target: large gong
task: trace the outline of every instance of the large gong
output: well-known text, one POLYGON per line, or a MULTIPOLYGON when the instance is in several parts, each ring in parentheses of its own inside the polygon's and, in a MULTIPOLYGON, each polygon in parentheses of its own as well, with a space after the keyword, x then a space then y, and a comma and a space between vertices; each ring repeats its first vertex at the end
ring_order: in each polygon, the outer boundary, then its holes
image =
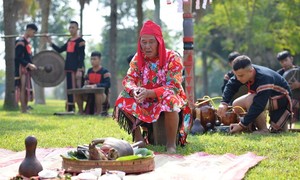
POLYGON ((40 86, 45 87, 51 87, 56 86, 61 83, 64 79, 65 78, 64 67, 64 60, 62 56, 56 52, 55 51, 45 50, 46 51, 42 51, 37 54, 33 56, 32 60, 33 64, 35 64, 38 70, 32 71, 31 75, 34 82, 40 86))
MULTIPOLYGON (((293 68, 291 69, 286 71, 283 75, 283 76, 288 82, 290 84, 296 81, 299 81, 300 83, 300 69, 298 68, 293 68)), ((296 99, 300 98, 300 89, 294 89, 296 90, 292 90, 292 97, 294 98, 298 98, 296 99)))

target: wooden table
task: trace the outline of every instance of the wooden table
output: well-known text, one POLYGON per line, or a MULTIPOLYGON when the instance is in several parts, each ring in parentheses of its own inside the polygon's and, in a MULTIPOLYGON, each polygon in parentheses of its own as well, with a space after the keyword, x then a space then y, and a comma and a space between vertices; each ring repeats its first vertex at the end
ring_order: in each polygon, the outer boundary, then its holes
POLYGON ((100 94, 104 93, 105 88, 99 87, 97 88, 81 88, 69 89, 67 90, 67 94, 100 94))

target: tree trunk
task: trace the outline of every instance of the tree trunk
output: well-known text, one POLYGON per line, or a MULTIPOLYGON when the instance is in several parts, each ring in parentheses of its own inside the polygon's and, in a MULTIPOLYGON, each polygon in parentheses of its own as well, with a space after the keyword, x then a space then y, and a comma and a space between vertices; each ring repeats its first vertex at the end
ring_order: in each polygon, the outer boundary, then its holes
POLYGON ((81 3, 80 6, 80 35, 83 35, 83 15, 84 4, 82 5, 81 3))
POLYGON ((138 26, 137 29, 138 27, 137 31, 138 33, 137 32, 137 37, 139 37, 139 33, 142 27, 143 23, 143 9, 142 4, 143 4, 142 0, 137 0, 137 8, 136 10, 138 22, 138 26))
POLYGON ((117 0, 111 0, 111 5, 110 3, 111 9, 110 20, 111 25, 110 34, 110 53, 109 51, 110 57, 110 71, 112 75, 111 80, 111 97, 110 102, 115 102, 117 98, 118 94, 117 89, 117 72, 118 70, 116 69, 117 65, 116 63, 117 45, 117 0))
POLYGON ((161 26, 160 11, 160 0, 154 0, 155 9, 154 14, 154 21, 160 26, 161 26))
MULTIPOLYGON (((40 5, 42 13, 42 18, 41 33, 48 33, 48 22, 49 14, 50 10, 51 0, 39 0, 40 5)), ((34 82, 35 98, 35 104, 46 104, 45 99, 45 97, 44 88, 35 83, 34 82)), ((44 38, 40 38, 39 45, 39 51, 45 50, 46 48, 46 39, 44 38)))
MULTIPOLYGON (((14 75, 15 65, 14 61, 15 43, 15 39, 13 38, 5 38, 5 58, 6 68, 5 97, 3 108, 6 110, 16 110, 18 107, 15 97, 14 75)), ((3 0, 4 22, 4 33, 7 34, 16 34, 16 13, 14 5, 15 1, 13 0, 3 0)))
POLYGON ((80 35, 83 35, 83 13, 84 7, 87 2, 88 5, 91 0, 78 0, 78 1, 80 5, 80 35))

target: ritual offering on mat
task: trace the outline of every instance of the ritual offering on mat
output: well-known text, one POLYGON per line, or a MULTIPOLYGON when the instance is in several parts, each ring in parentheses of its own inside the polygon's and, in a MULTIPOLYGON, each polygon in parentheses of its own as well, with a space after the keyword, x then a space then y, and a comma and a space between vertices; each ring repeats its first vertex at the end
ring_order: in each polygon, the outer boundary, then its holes
POLYGON ((138 142, 133 144, 128 143, 127 141, 111 137, 105 138, 100 138, 92 140, 90 144, 83 145, 79 145, 76 150, 67 152, 61 156, 63 160, 62 163, 62 168, 71 173, 80 173, 85 170, 88 170, 96 168, 101 168, 103 174, 107 171, 122 171, 128 174, 140 173, 147 172, 154 170, 154 156, 153 151, 146 148, 139 148, 142 142, 138 142))

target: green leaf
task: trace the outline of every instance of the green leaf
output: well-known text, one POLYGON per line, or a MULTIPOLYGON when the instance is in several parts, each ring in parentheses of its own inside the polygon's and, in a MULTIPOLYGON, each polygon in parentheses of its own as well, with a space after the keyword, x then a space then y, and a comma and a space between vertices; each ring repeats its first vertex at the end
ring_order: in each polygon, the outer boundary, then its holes
POLYGON ((116 159, 118 161, 126 161, 140 159, 146 158, 153 157, 154 154, 152 153, 154 152, 146 148, 139 148, 134 151, 134 155, 123 156, 116 159))
POLYGON ((116 159, 118 161, 128 161, 132 160, 141 159, 144 157, 140 155, 129 155, 127 156, 123 156, 116 159))

